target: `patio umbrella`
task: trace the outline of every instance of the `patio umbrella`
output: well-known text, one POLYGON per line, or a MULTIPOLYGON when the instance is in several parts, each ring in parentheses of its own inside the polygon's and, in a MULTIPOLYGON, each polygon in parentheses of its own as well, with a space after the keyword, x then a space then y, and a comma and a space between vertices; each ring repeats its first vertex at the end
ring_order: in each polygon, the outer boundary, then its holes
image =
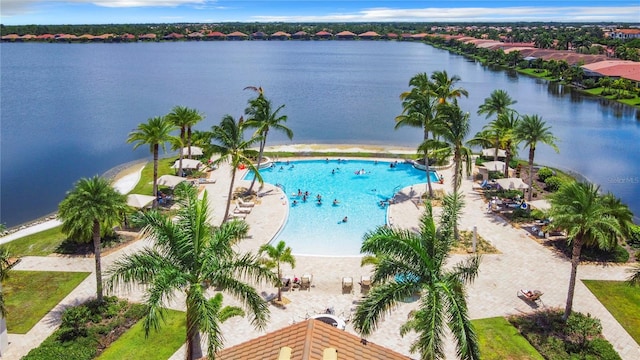
POLYGON ((509 190, 519 190, 528 189, 529 187, 527 184, 522 181, 522 179, 518 178, 505 178, 501 179, 497 179, 496 181, 501 188, 509 190))
POLYGON ((171 175, 163 175, 158 178, 157 184, 160 185, 167 186, 172 188, 184 181, 187 179, 179 176, 171 175))
POLYGON ((153 202, 155 198, 154 196, 138 194, 129 194, 127 197, 127 205, 140 209, 148 206, 153 202))
MULTIPOLYGON (((182 169, 199 169, 203 164, 199 160, 191 159, 183 159, 182 162, 182 169)), ((172 168, 176 169, 180 167, 180 162, 178 159, 172 166, 172 168)))
MULTIPOLYGON (((194 156, 202 156, 203 154, 203 149, 199 147, 195 146, 191 146, 191 155, 194 156)), ((184 156, 188 156, 189 152, 189 147, 185 147, 183 148, 182 149, 182 155, 184 156)))
POLYGON ((503 172, 505 167, 505 163, 501 161, 488 161, 481 164, 489 171, 498 171, 503 172))

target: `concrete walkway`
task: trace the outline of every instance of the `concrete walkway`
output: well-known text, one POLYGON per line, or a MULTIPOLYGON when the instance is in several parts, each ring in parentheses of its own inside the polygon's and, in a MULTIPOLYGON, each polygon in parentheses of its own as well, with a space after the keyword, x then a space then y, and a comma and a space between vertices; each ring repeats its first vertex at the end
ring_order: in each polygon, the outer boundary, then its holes
MULTIPOLYGON (((465 180, 462 187, 466 204, 460 228, 470 230, 476 225, 480 235, 491 242, 502 253, 483 257, 479 277, 468 289, 468 301, 471 317, 475 319, 536 311, 516 296, 517 289, 534 288, 542 290, 544 307, 563 307, 567 291, 570 265, 566 259, 559 257, 533 239, 523 230, 512 227, 500 218, 486 212, 486 205, 482 198, 472 190, 472 181, 465 180)), ((283 294, 292 302, 283 308, 271 306, 271 318, 265 331, 254 330, 245 318, 233 318, 221 325, 227 346, 232 346, 268 332, 279 329, 331 308, 340 316, 348 320, 361 296, 357 283, 362 275, 370 274, 371 268, 360 266, 360 258, 296 256, 297 267, 293 269, 285 268, 283 273, 299 276, 307 272, 314 276, 310 291, 294 291, 283 294), (342 294, 341 280, 345 275, 354 278, 354 291, 342 294)), ((274 237, 286 220, 288 208, 285 195, 277 187, 265 185, 258 203, 246 219, 250 226, 249 238, 239 244, 239 251, 256 251, 257 247, 274 237)), ((25 335, 9 334, 10 345, 5 358, 18 359, 37 346, 58 327, 62 310, 66 307, 80 303, 95 296, 95 275, 90 275, 59 304, 25 335)), ((602 320, 604 335, 613 345, 623 359, 640 359, 640 347, 624 330, 579 280, 576 286, 574 310, 590 314, 602 320)), ((406 321, 409 312, 418 306, 416 299, 408 299, 381 322, 380 327, 368 340, 408 355, 413 336, 399 337, 399 326, 406 321)), ((47 257, 25 257, 15 270, 72 271, 93 271, 93 258, 47 257)), ((418 219, 424 208, 414 202, 424 190, 424 184, 401 190, 406 200, 390 206, 388 215, 394 226, 416 229, 418 219)), ((230 182, 230 167, 222 166, 210 174, 217 183, 204 185, 213 213, 212 222, 217 225, 222 221, 230 182)), ((626 266, 581 265, 577 272, 580 279, 624 280, 626 276, 626 266)), ((150 245, 146 240, 140 240, 103 258, 103 269, 107 269, 118 257, 150 245)), ((144 294, 139 288, 128 291, 122 291, 116 294, 140 302, 144 294)), ((263 284, 255 284, 257 289, 265 298, 275 296, 275 289, 263 284)), ((184 297, 179 293, 169 308, 184 310, 184 297)), ((450 341, 446 347, 447 358, 455 359, 455 349, 450 341)), ((179 359, 184 358, 184 347, 170 358, 179 359)), ((238 304, 230 295, 225 295, 225 303, 238 304)), ((452 264, 465 256, 455 255, 450 258, 452 264)), ((356 333, 349 322, 345 331, 356 333)), ((434 185, 449 190, 450 184, 434 185)), ((451 174, 445 171, 445 179, 451 179, 451 174)))

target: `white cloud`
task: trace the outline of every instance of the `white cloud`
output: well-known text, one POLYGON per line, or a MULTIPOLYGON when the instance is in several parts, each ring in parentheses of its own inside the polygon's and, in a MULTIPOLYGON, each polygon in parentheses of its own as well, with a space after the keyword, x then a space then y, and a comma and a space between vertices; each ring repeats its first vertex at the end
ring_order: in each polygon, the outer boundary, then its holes
POLYGON ((485 21, 489 22, 504 21, 610 21, 623 22, 637 22, 639 6, 615 7, 600 6, 602 7, 518 7, 496 8, 428 8, 406 9, 374 8, 366 9, 353 13, 336 13, 317 16, 313 15, 291 16, 253 16, 251 20, 266 22, 358 22, 367 21, 390 22, 394 21, 399 22, 405 21, 410 22, 441 22, 445 21, 458 22, 485 21))
POLYGON ((81 2, 90 3, 94 4, 98 6, 107 7, 117 8, 122 7, 172 7, 189 4, 202 5, 208 2, 205 0, 72 0, 75 2, 81 2))

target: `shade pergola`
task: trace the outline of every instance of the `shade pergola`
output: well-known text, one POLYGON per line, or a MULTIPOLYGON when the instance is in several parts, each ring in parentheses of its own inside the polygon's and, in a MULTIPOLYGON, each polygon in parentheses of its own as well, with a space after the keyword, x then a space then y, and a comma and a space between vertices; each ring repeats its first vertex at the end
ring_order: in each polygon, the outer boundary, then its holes
POLYGON ((504 178, 502 179, 497 179, 496 181, 501 188, 508 190, 522 190, 527 189, 530 187, 519 178, 504 178))
POLYGON ((504 162, 500 161, 490 161, 482 163, 483 168, 484 167, 489 171, 497 171, 504 172, 505 164, 504 162))
MULTIPOLYGON (((199 147, 195 146, 191 146, 191 155, 194 156, 202 156, 203 154, 203 149, 199 147)), ((185 147, 181 149, 183 157, 184 156, 188 156, 189 152, 189 147, 185 147)))
MULTIPOLYGON (((487 149, 483 149, 482 152, 482 156, 485 157, 494 157, 495 155, 495 148, 491 148, 487 149)), ((506 151, 502 149, 498 149, 498 157, 501 158, 505 158, 506 156, 506 151)))
POLYGON ((172 188, 179 184, 180 183, 187 180, 188 179, 179 176, 171 175, 163 175, 158 178, 157 183, 158 185, 167 186, 172 188))
POLYGON ((129 194, 127 197, 127 205, 140 209, 144 208, 148 206, 153 202, 155 198, 154 196, 138 194, 129 194))
MULTIPOLYGON (((182 169, 198 169, 203 165, 201 161, 193 159, 183 159, 182 162, 182 169)), ((180 167, 180 160, 177 160, 172 166, 172 168, 177 169, 180 167)))

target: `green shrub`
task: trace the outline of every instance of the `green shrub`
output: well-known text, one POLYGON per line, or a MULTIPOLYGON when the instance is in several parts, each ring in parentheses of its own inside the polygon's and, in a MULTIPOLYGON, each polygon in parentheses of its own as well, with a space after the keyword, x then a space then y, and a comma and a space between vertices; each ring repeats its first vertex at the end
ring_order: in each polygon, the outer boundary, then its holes
POLYGON ((635 224, 630 226, 630 236, 627 240, 628 245, 636 248, 640 248, 640 226, 635 224))
POLYGON ((542 167, 544 168, 540 168, 537 173, 537 176, 540 181, 545 182, 546 179, 554 175, 553 171, 550 169, 546 167, 542 167))
POLYGON ((552 192, 554 192, 558 190, 563 183, 563 182, 559 177, 555 176, 550 176, 552 177, 549 177, 544 181, 546 186, 546 190, 552 192))
POLYGON ((62 316, 61 323, 58 333, 58 339, 63 342, 72 341, 79 337, 86 337, 88 333, 87 328, 87 323, 92 315, 89 309, 85 306, 69 307, 65 310, 62 316))
POLYGON ((583 86, 588 89, 591 89, 597 87, 597 84, 595 80, 593 79, 585 79, 583 82, 583 86))
POLYGON ((492 180, 504 178, 504 174, 502 172, 498 171, 489 171, 488 174, 489 179, 492 180))
POLYGON ((602 332, 602 326, 600 320, 591 316, 589 312, 586 316, 584 314, 575 312, 571 314, 567 320, 566 329, 566 333, 571 341, 579 348, 583 348, 588 341, 602 332))
POLYGON ((611 344, 607 341, 601 338, 595 338, 587 344, 587 348, 589 353, 596 359, 605 360, 617 360, 621 359, 617 352, 616 352, 611 344))
POLYGON ((536 220, 543 220, 546 218, 546 214, 542 211, 538 209, 532 209, 530 213, 530 217, 536 220))

